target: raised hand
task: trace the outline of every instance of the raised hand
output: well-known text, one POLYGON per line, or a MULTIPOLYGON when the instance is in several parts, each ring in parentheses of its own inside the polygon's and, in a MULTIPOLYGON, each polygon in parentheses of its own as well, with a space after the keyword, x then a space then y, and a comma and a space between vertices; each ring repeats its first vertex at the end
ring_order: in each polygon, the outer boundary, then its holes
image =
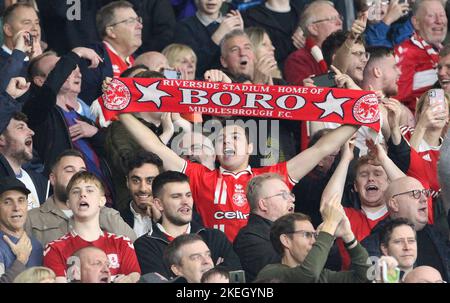
POLYGON ((356 133, 352 138, 347 141, 341 148, 341 152, 340 150, 341 155, 341 159, 344 159, 350 162, 354 157, 354 150, 356 137, 356 133))
POLYGON ((204 73, 204 77, 205 81, 210 82, 217 82, 228 83, 232 83, 232 81, 223 71, 215 69, 210 69, 212 70, 209 70, 204 73))
POLYGON ((219 46, 220 42, 226 34, 236 29, 240 29, 243 30, 244 28, 244 24, 241 16, 239 12, 237 11, 231 10, 225 17, 218 28, 211 37, 212 40, 219 46))
POLYGON ((314 85, 314 80, 311 78, 315 77, 315 75, 311 75, 307 77, 308 78, 303 79, 303 86, 308 87, 316 87, 315 83, 314 85))
POLYGON ((400 123, 401 115, 402 111, 400 103, 398 100, 391 98, 382 98, 382 103, 387 110, 388 112, 388 120, 391 130, 395 127, 397 128, 400 127, 400 123))
POLYGON ((272 78, 271 76, 272 72, 276 70, 277 68, 277 63, 273 55, 271 54, 267 54, 259 58, 255 65, 255 70, 254 83, 265 84, 273 84, 272 78))
POLYGON ((21 77, 14 77, 16 78, 12 78, 6 88, 6 92, 13 98, 15 99, 20 97, 27 92, 30 87, 30 82, 27 82, 25 78, 21 77))
POLYGON ((101 63, 99 62, 103 62, 102 58, 93 50, 89 48, 81 47, 77 47, 72 50, 72 52, 76 53, 80 58, 83 58, 88 60, 92 63, 89 66, 89 68, 96 68, 101 63))
POLYGON ((334 66, 332 65, 331 64, 330 69, 336 73, 334 80, 337 86, 338 87, 342 88, 355 89, 360 90, 361 88, 357 85, 356 84, 351 77, 346 74, 344 74, 338 69, 334 66))
POLYGON ((22 31, 17 32, 15 36, 13 37, 13 41, 14 49, 16 49, 21 51, 28 55, 32 54, 33 49, 33 45, 29 44, 29 38, 30 34, 29 32, 25 30, 20 30, 22 31))
POLYGON ((353 23, 350 32, 350 37, 354 40, 355 40, 360 36, 362 35, 366 28, 367 22, 368 17, 367 12, 363 12, 365 13, 361 13, 358 17, 353 23))
POLYGON ((320 210, 322 217, 324 225, 323 224, 322 230, 331 234, 334 235, 337 227, 345 215, 345 213, 341 204, 340 197, 339 193, 334 193, 331 198, 326 200, 322 200, 320 210))
POLYGON ((399 0, 391 0, 389 3, 388 9, 383 19, 383 21, 386 25, 390 25, 399 19, 408 12, 409 6, 408 2, 400 3, 399 4, 399 0))
POLYGON ((112 78, 111 77, 107 77, 103 80, 102 85, 102 92, 106 92, 112 80, 112 78))
POLYGON ((298 49, 302 48, 304 47, 306 38, 305 38, 303 30, 302 31, 301 27, 298 27, 292 36, 293 45, 298 49))

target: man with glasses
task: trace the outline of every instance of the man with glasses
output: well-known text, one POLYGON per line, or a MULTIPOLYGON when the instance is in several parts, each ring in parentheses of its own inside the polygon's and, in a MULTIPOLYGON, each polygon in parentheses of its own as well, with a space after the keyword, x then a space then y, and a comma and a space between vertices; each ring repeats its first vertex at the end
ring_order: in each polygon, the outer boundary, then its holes
POLYGON ((300 213, 287 214, 276 220, 273 224, 270 231, 270 239, 274 248, 281 256, 281 264, 269 264, 260 271, 257 277, 258 280, 269 280, 278 277, 282 282, 324 283, 359 283, 368 282, 367 271, 369 267, 367 263, 368 255, 366 250, 359 244, 350 228, 350 224, 340 203, 339 195, 335 194, 328 201, 323 201, 321 210, 323 222, 317 233, 312 225, 308 216, 300 213), (350 271, 335 272, 324 268, 328 256, 335 237, 342 238, 353 262, 350 271))
POLYGON ((199 163, 203 165, 211 170, 215 170, 215 158, 216 158, 214 146, 210 139, 201 133, 193 131, 195 132, 185 133, 180 140, 179 145, 179 153, 183 158, 192 162, 199 163))
POLYGON ((100 56, 103 60, 103 64, 94 69, 88 69, 86 65, 81 68, 83 77, 82 88, 80 96, 84 101, 90 104, 102 94, 102 81, 107 77, 119 77, 121 73, 133 65, 134 59, 132 55, 142 44, 142 17, 138 16, 134 10, 132 4, 126 1, 116 1, 103 6, 97 14, 97 29, 102 39, 102 43, 91 46, 100 56))
POLYGON ((426 265, 433 267, 439 271, 444 279, 448 280, 447 256, 448 246, 447 240, 438 233, 435 226, 428 224, 428 208, 427 199, 430 195, 430 190, 424 188, 421 182, 414 178, 407 176, 395 180, 390 183, 385 195, 390 216, 379 223, 373 228, 371 234, 361 242, 367 249, 370 256, 375 256, 379 257, 381 255, 380 242, 380 233, 387 223, 394 219, 403 218, 414 224, 417 235, 417 266, 426 265))
POLYGON ((153 202, 152 185, 153 180, 161 171, 163 163, 161 159, 155 154, 141 150, 136 153, 128 162, 128 170, 126 178, 126 183, 131 197, 131 201, 128 207, 121 211, 121 216, 135 232, 138 238, 143 235, 152 231, 152 221, 156 222, 160 219, 161 214, 155 206, 153 202))
POLYGON ((273 173, 265 173, 251 179, 247 186, 247 199, 250 206, 250 213, 247 225, 241 229, 233 243, 234 249, 240 258, 242 266, 246 273, 246 281, 250 282, 254 280, 261 269, 268 264, 281 262, 281 255, 274 250, 270 242, 270 228, 275 220, 286 214, 294 212, 294 205, 295 197, 280 175, 273 173))
POLYGON ((192 219, 193 213, 193 199, 188 177, 184 174, 173 171, 166 171, 156 176, 152 183, 153 202, 158 211, 162 214, 161 220, 156 224, 154 224, 152 230, 138 239, 134 244, 136 248, 136 252, 141 269, 143 274, 152 273, 158 273, 168 279, 175 278, 176 272, 172 272, 169 264, 164 260, 163 256, 165 248, 176 238, 181 235, 191 234, 200 236, 209 248, 211 252, 211 257, 214 264, 223 266, 230 270, 236 270, 241 269, 239 258, 233 250, 232 246, 223 232, 217 229, 205 228, 192 219))
POLYGON ((285 61, 284 72, 284 76, 287 81, 296 85, 303 85, 303 80, 312 75, 319 75, 327 72, 327 67, 322 54, 322 44, 330 34, 338 30, 342 30, 343 26, 342 16, 338 13, 331 2, 319 0, 313 2, 307 6, 300 17, 300 25, 306 37, 305 47, 299 49, 289 55, 285 61))

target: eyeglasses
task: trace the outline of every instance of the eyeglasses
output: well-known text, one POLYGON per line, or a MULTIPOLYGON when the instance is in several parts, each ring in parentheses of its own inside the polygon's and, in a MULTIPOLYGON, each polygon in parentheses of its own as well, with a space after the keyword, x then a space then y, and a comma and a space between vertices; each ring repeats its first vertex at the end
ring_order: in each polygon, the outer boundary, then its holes
POLYGON ((338 20, 343 21, 343 16, 341 15, 336 15, 338 16, 333 16, 326 18, 317 20, 312 22, 312 24, 314 24, 327 21, 336 22, 338 20))
POLYGON ((138 23, 142 24, 143 20, 142 21, 142 17, 138 16, 133 18, 133 17, 114 23, 107 26, 110 27, 115 26, 119 24, 124 23, 127 25, 135 25, 138 21, 138 23))
POLYGON ((421 197, 421 193, 422 194, 427 198, 431 196, 431 190, 429 189, 421 189, 423 190, 415 189, 417 190, 412 190, 396 194, 392 196, 392 198, 400 195, 407 194, 412 194, 412 195, 414 199, 418 199, 421 197))
POLYGON ((360 59, 369 60, 370 58, 370 53, 368 52, 358 51, 356 52, 351 52, 351 54, 360 58, 360 59))
POLYGON ((307 239, 312 239, 314 237, 315 240, 316 238, 317 240, 319 232, 314 232, 302 230, 298 230, 296 231, 288 232, 285 234, 301 234, 302 236, 303 237, 307 239))
POLYGON ((291 199, 295 200, 295 195, 291 192, 283 191, 279 193, 274 195, 263 198, 264 199, 268 199, 276 196, 280 196, 285 200, 289 200, 289 198, 293 198, 291 199))
POLYGON ((442 280, 431 281, 427 280, 419 280, 415 283, 447 283, 446 281, 442 280))
MULTIPOLYGON (((366 5, 369 6, 371 6, 377 4, 375 0, 368 0, 367 2, 366 0, 366 5)), ((388 0, 381 0, 380 2, 379 0, 379 4, 384 5, 389 5, 390 1, 388 0)))

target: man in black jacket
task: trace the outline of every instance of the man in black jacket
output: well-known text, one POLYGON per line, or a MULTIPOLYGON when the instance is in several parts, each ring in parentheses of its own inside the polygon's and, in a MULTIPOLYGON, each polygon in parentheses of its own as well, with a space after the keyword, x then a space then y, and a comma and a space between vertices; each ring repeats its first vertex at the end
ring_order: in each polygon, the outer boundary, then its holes
POLYGON ((277 263, 281 263, 281 255, 276 252, 273 247, 270 240, 270 229, 274 221, 283 215, 294 212, 294 204, 295 198, 279 174, 267 173, 255 177, 251 179, 247 186, 247 199, 249 203, 251 212, 249 218, 247 226, 241 229, 234 241, 233 246, 240 259, 242 266, 246 273, 246 281, 250 282, 254 280, 261 269, 268 264, 277 263))
POLYGON ((102 59, 94 51, 86 48, 76 48, 60 59, 51 53, 45 53, 30 62, 29 71, 29 77, 32 83, 32 89, 31 96, 24 106, 23 110, 29 118, 29 124, 35 135, 34 140, 36 149, 44 164, 44 174, 48 175, 51 167, 58 155, 65 150, 73 148, 82 152, 85 158, 88 170, 96 174, 103 182, 107 191, 108 206, 112 206, 112 192, 109 168, 104 159, 104 143, 105 131, 94 126, 94 122, 79 113, 84 109, 77 97, 80 91, 81 79, 78 68, 84 58, 91 62, 91 67, 96 67, 102 59), (48 66, 54 64, 53 69, 48 66))
POLYGON ((427 199, 430 194, 429 189, 424 189, 423 185, 416 179, 411 177, 404 177, 391 182, 386 192, 386 200, 390 216, 376 225, 369 236, 363 240, 361 244, 366 248, 370 256, 381 256, 380 245, 380 232, 389 221, 396 218, 405 218, 414 224, 417 235, 417 255, 416 266, 426 265, 437 269, 445 280, 449 279, 448 266, 448 240, 440 236, 433 225, 428 224, 428 210, 427 199))
POLYGON ((298 46, 294 46, 294 40, 293 36, 298 27, 301 14, 305 5, 312 1, 308 0, 299 0, 295 1, 283 0, 268 0, 259 5, 244 11, 243 16, 245 27, 247 28, 252 26, 264 28, 267 32, 275 48, 275 58, 281 68, 284 68, 284 62, 288 55, 296 50, 298 46))
POLYGON ((15 177, 23 182, 32 193, 28 196, 29 202, 28 209, 39 207, 40 203, 44 203, 47 186, 47 180, 41 175, 31 170, 25 169, 22 166, 33 158, 33 141, 32 137, 35 133, 27 126, 27 117, 21 112, 22 104, 14 99, 20 97, 27 91, 29 87, 24 78, 18 78, 12 78, 5 90, 0 97, 0 176, 6 176, 15 177))
POLYGON ((152 183, 153 200, 156 206, 162 213, 161 223, 158 223, 153 226, 153 231, 141 237, 134 242, 136 252, 141 269, 142 274, 156 272, 170 279, 175 277, 166 262, 163 260, 164 250, 172 240, 181 235, 186 234, 198 234, 202 238, 209 248, 211 252, 211 257, 215 265, 220 265, 225 267, 229 270, 236 270, 241 268, 238 256, 235 253, 231 244, 226 237, 224 233, 219 230, 214 229, 204 228, 192 219, 193 200, 188 177, 182 173, 171 171, 166 171, 157 176, 152 183))
POLYGON ((47 181, 43 176, 31 170, 22 169, 22 166, 33 159, 33 141, 32 137, 35 133, 27 126, 27 118, 22 112, 17 112, 12 116, 6 129, 0 131, 0 176, 7 176, 14 177, 22 181, 31 192, 28 196, 28 209, 37 208, 46 200, 47 181))

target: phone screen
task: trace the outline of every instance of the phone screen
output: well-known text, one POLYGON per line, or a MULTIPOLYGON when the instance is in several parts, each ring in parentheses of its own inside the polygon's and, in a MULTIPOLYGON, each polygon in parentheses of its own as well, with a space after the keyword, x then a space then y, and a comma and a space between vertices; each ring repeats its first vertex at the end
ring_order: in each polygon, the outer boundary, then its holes
POLYGON ((430 106, 433 108, 433 111, 440 111, 445 110, 446 103, 445 100, 445 94, 443 89, 432 89, 428 91, 428 94, 430 106))
POLYGON ((163 72, 165 78, 168 79, 181 79, 181 73, 175 70, 171 69, 164 69, 163 72))
POLYGON ((335 84, 334 78, 336 74, 333 72, 328 72, 328 73, 317 76, 312 78, 313 82, 314 80, 314 85, 318 86, 319 87, 336 87, 336 82, 335 84))

